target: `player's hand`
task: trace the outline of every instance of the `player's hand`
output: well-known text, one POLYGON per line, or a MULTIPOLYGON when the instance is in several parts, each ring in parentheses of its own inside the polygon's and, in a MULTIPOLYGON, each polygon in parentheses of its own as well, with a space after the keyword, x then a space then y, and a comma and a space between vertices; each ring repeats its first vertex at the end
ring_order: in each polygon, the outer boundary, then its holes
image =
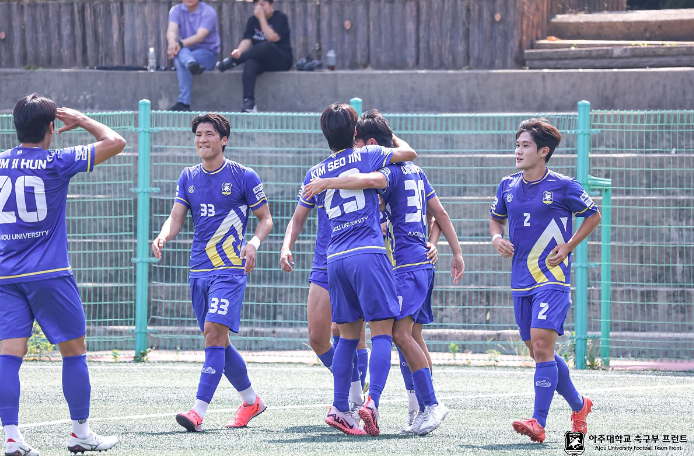
POLYGON ((438 251, 437 246, 427 242, 426 245, 429 250, 427 254, 427 260, 432 264, 436 264, 438 259, 438 251))
POLYGON ((250 244, 246 244, 241 251, 241 258, 246 260, 244 272, 247 274, 253 271, 255 267, 256 263, 256 247, 250 244))
POLYGON ((453 283, 458 284, 462 278, 463 274, 465 270, 465 263, 462 255, 455 255, 452 257, 451 270, 451 275, 453 278, 453 283))
POLYGON ((254 9, 254 15, 259 21, 266 17, 263 9, 259 4, 257 4, 254 9))
POLYGON ((392 137, 392 139, 393 147, 396 148, 400 146, 401 141, 393 132, 392 137))
POLYGON ((167 242, 165 238, 161 237, 157 237, 152 243, 152 249, 155 257, 159 260, 161 260, 162 256, 162 250, 166 242, 167 242))
POLYGON ((294 263, 292 252, 288 249, 282 249, 281 251, 280 266, 283 271, 288 272, 292 272, 294 263))
POLYGON ((564 243, 556 246, 549 254, 547 258, 547 265, 551 267, 557 266, 565 260, 571 252, 571 250, 568 244, 564 243))
POLYGON ((60 128, 57 132, 57 134, 72 130, 81 126, 81 122, 87 117, 80 112, 74 109, 63 107, 57 109, 56 118, 64 123, 63 127, 60 128))
POLYGON ((313 178, 311 182, 305 185, 303 191, 302 198, 307 201, 315 195, 321 193, 327 189, 327 180, 320 178, 313 178))
POLYGON ((235 59, 239 59, 241 57, 241 53, 238 49, 234 49, 231 53, 231 57, 235 59))
POLYGON ((168 47, 167 48, 167 55, 169 59, 173 59, 180 51, 181 48, 180 45, 176 42, 172 43, 169 43, 168 47))
POLYGON ((514 248, 513 244, 509 241, 503 238, 497 237, 492 243, 495 248, 500 255, 505 258, 511 258, 514 253, 514 248))

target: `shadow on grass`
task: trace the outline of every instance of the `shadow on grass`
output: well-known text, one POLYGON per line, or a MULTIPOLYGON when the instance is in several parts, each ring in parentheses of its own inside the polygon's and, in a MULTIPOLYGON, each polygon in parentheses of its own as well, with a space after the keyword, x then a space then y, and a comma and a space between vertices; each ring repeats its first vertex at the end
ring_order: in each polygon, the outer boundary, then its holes
MULTIPOLYGON (((284 444, 293 443, 297 444, 304 443, 327 443, 354 442, 357 440, 404 440, 416 438, 416 436, 397 434, 382 434, 378 437, 364 436, 353 436, 347 435, 326 426, 310 425, 312 426, 299 426, 289 427, 284 429, 284 434, 303 434, 303 437, 291 439, 286 437, 267 441, 267 443, 277 443, 284 444)), ((275 430, 270 432, 276 433, 275 430)))
POLYGON ((500 452, 508 452, 531 451, 535 450, 539 452, 545 452, 549 449, 554 449, 561 450, 561 448, 557 445, 540 444, 532 442, 526 443, 497 444, 477 445, 464 444, 458 445, 459 448, 467 450, 489 451, 500 452))

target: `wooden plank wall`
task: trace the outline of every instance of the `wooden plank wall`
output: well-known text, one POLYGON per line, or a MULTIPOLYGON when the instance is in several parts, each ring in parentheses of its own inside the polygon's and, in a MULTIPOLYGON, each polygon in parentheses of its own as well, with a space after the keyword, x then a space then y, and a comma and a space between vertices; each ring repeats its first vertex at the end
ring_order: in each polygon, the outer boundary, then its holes
MULTIPOLYGON (((310 53, 326 62, 326 53, 333 48, 337 56, 337 67, 341 69, 371 68, 376 69, 494 69, 517 68, 523 64, 522 52, 533 39, 544 37, 550 12, 557 2, 575 3, 579 0, 275 0, 276 8, 286 13, 289 18, 295 61, 310 53)), ((149 47, 156 48, 158 65, 172 66, 166 55, 166 32, 169 10, 179 0, 0 0, 0 32, 4 32, 4 38, 0 38, 0 68, 22 68, 30 65, 48 68, 77 68, 120 65, 145 66, 149 47)), ((218 12, 223 58, 238 45, 253 8, 251 0, 207 0, 218 12)), ((626 0, 599 0, 615 4, 626 0)), ((580 0, 595 4, 598 0, 580 0)))
POLYGON ((562 14, 582 12, 621 11, 626 11, 627 0, 551 0, 549 3, 549 16, 550 18, 558 14, 562 14))

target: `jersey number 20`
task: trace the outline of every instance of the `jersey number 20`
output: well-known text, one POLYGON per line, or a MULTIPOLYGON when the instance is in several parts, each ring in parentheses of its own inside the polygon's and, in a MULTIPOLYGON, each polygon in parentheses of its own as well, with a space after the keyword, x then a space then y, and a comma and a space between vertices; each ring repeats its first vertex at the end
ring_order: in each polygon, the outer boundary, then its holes
MULTIPOLYGON (((43 180, 39 177, 35 176, 19 176, 14 185, 17 212, 21 220, 28 223, 32 223, 41 221, 45 219, 47 215, 47 209, 44 184, 43 180), (33 187, 34 191, 36 210, 31 212, 27 210, 25 191, 25 187, 33 187)), ((17 222, 16 216, 13 211, 4 211, 5 207, 12 193, 13 185, 9 176, 0 176, 0 224, 17 222)))

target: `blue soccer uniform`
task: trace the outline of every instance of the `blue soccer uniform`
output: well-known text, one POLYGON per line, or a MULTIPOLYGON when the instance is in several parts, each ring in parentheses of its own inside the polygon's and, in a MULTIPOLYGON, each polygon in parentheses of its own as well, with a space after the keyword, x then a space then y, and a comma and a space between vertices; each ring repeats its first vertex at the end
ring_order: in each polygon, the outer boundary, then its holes
POLYGON ((386 244, 391 252, 391 261, 395 275, 396 287, 401 307, 400 318, 411 316, 415 323, 427 324, 433 321, 431 298, 434 282, 434 269, 427 258, 427 216, 426 211, 427 201, 437 196, 420 167, 410 162, 389 165, 379 171, 386 177, 387 186, 382 192, 382 197, 385 203, 385 214, 388 224, 386 235, 386 244))
POLYGON ((537 181, 529 182, 524 179, 522 172, 505 177, 498 186, 496 197, 489 212, 492 218, 501 221, 508 219, 510 240, 514 247, 512 262, 511 283, 516 319, 523 340, 530 340, 530 328, 540 328, 553 329, 560 335, 564 334, 563 325, 571 304, 570 295, 570 280, 571 258, 570 254, 559 266, 550 267, 547 263, 548 256, 553 248, 570 240, 573 234, 572 216, 589 217, 597 212, 598 208, 579 183, 574 179, 547 169, 545 175, 537 181))
POLYGON ((244 272, 245 259, 241 258, 241 251, 245 244, 245 234, 250 211, 254 211, 267 203, 261 180, 255 171, 230 160, 226 160, 220 168, 211 172, 206 171, 201 164, 184 169, 178 181, 175 202, 183 205, 191 211, 195 229, 190 257, 190 276, 191 296, 196 317, 202 331, 206 321, 222 324, 238 333, 247 276, 244 272))
POLYGON ((90 172, 94 169, 95 149, 93 144, 56 150, 17 147, 0 154, 0 302, 0 339, 31 337, 33 321, 37 320, 49 341, 57 344, 84 336, 86 332, 85 315, 70 263, 65 215, 68 190, 70 179, 79 172, 90 172))
MULTIPOLYGON (((309 282, 320 286, 328 291, 327 254, 327 249, 330 239, 332 230, 326 213, 324 208, 317 209, 317 222, 318 222, 316 239, 314 249, 314 254, 311 271, 309 277, 309 282)), ((310 203, 304 200, 302 196, 305 185, 302 185, 297 197, 297 203, 311 210, 317 206, 314 202, 310 203)))

